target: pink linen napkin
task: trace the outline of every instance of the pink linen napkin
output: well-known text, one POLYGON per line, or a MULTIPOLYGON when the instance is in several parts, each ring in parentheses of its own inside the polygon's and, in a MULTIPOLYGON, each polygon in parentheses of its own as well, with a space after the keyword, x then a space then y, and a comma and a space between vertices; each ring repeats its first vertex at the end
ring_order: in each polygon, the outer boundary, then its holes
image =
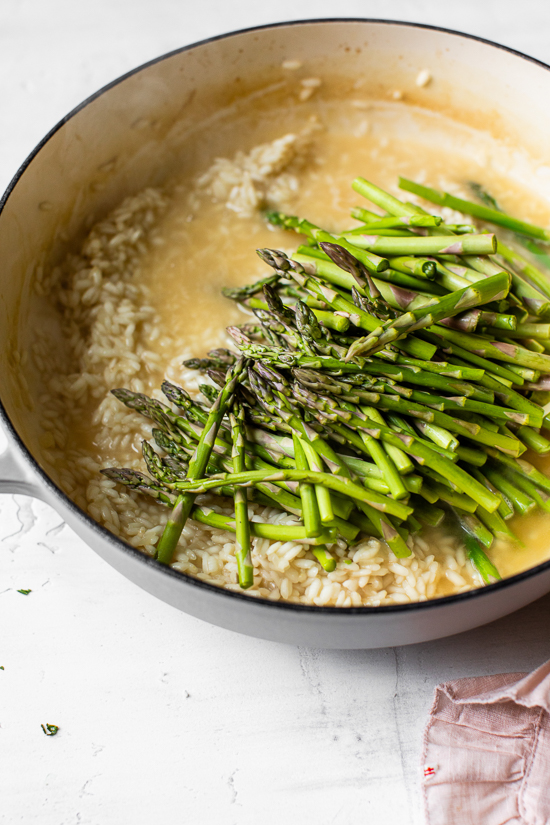
POLYGON ((423 765, 424 776, 423 787, 427 825, 550 825, 550 665, 549 661, 530 674, 520 673, 461 679, 437 686, 424 738, 423 765))

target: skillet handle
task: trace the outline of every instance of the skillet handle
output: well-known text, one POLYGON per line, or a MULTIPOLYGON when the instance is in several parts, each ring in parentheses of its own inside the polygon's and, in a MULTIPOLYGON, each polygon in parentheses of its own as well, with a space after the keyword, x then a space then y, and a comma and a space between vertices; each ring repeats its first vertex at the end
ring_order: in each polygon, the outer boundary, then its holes
MULTIPOLYGON (((37 479, 15 446, 8 441, 5 448, 0 454, 0 493, 19 494, 25 495, 40 499, 45 500, 45 494, 37 479)), ((0 433, 5 437, 5 432, 0 433)))

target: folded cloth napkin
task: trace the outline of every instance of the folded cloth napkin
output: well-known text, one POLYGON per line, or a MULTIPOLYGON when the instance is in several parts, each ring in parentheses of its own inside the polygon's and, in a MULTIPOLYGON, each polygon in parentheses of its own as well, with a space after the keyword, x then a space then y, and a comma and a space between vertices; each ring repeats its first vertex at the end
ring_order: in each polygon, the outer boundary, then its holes
POLYGON ((530 674, 520 673, 461 679, 437 686, 424 738, 423 765, 424 778, 423 785, 427 825, 550 825, 550 661, 530 674))

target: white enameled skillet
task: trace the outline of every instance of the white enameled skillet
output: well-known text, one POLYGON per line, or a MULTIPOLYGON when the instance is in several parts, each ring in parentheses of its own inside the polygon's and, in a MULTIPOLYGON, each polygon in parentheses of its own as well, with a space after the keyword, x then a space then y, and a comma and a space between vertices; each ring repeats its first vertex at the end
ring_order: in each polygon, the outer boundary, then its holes
POLYGON ((237 32, 189 46, 148 63, 107 86, 75 109, 44 138, 14 177, 0 204, 0 418, 8 436, 8 448, 0 457, 0 492, 29 494, 51 504, 85 542, 128 579, 169 604, 202 619, 242 633, 288 643, 337 648, 372 648, 421 642, 461 632, 506 615, 550 591, 550 562, 480 590, 421 603, 373 608, 323 608, 272 602, 213 587, 157 563, 103 529, 62 492, 41 468, 32 434, 34 417, 40 414, 20 384, 20 369, 12 354, 23 349, 30 325, 35 322, 27 302, 35 266, 62 247, 63 238, 83 233, 89 215, 102 215, 129 193, 162 181, 177 157, 178 147, 198 123, 239 95, 253 93, 259 82, 276 76, 284 59, 300 58, 313 73, 365 77, 367 89, 376 94, 386 89, 408 89, 417 104, 434 107, 476 125, 482 111, 499 138, 525 147, 533 156, 550 161, 550 69, 546 65, 493 43, 450 31, 405 23, 347 19, 293 22, 237 32), (437 80, 428 94, 414 86, 415 75, 426 65, 437 80))

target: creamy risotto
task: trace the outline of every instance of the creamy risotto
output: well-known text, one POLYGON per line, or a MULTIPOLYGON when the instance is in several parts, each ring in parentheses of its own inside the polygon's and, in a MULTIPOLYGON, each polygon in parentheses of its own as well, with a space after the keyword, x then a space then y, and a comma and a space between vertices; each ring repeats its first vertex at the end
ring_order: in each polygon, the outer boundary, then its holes
MULTIPOLYGON (((115 466, 144 470, 141 441, 151 437, 151 423, 118 402, 109 391, 122 386, 164 401, 159 388, 165 377, 197 396, 204 377, 181 363, 214 348, 232 346, 225 328, 248 320, 240 307, 222 296, 220 288, 248 283, 267 274, 254 249, 267 246, 291 253, 298 245, 297 237, 266 224, 261 209, 282 209, 338 231, 351 227, 350 210, 359 201, 349 184, 358 173, 395 193, 398 174, 460 194, 468 180, 481 181, 512 213, 548 224, 548 205, 534 193, 527 160, 486 136, 437 115, 396 102, 369 101, 357 93, 338 101, 323 99, 320 83, 308 82, 299 100, 258 117, 257 111, 244 112, 235 127, 224 126, 226 152, 213 137, 201 152, 202 167, 159 189, 149 189, 130 196, 94 226, 86 239, 59 267, 38 274, 36 288, 61 315, 64 338, 61 348, 46 330, 38 330, 29 356, 44 380, 41 395, 43 430, 40 441, 44 466, 70 497, 97 521, 145 554, 153 555, 167 517, 168 509, 99 475, 102 467, 115 466)), ((350 547, 340 538, 330 549, 337 562, 333 572, 325 572, 304 543, 252 539, 254 586, 245 592, 252 596, 339 607, 395 604, 427 599, 482 586, 481 577, 468 560, 459 536, 439 528, 427 529, 407 539, 412 555, 398 560, 383 541, 368 536, 350 547)), ((173 568, 215 585, 238 590, 234 534, 188 520, 172 563, 173 568)), ((548 558, 544 517, 538 512, 512 524, 525 548, 497 539, 488 553, 503 575, 513 574, 548 558)), ((298 518, 262 504, 249 503, 251 521, 293 525, 298 518)), ((217 512, 232 515, 232 500, 203 494, 197 501, 217 512)))

